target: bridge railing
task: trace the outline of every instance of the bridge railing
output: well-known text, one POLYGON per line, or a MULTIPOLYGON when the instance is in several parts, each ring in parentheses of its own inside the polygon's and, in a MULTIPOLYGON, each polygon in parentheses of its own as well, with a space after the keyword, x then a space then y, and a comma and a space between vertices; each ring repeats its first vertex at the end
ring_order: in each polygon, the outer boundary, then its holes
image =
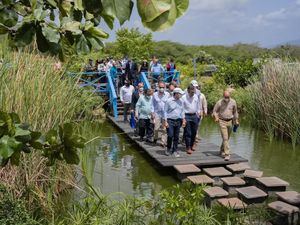
POLYGON ((144 84, 144 88, 146 89, 150 89, 151 87, 151 86, 148 79, 147 74, 147 72, 141 72, 140 77, 140 81, 144 84))
POLYGON ((107 92, 109 93, 109 97, 110 103, 114 117, 117 118, 118 116, 117 98, 117 93, 115 87, 115 80, 114 82, 109 71, 106 74, 108 83, 107 84, 107 92))
POLYGON ((177 83, 178 84, 180 84, 181 80, 180 79, 180 71, 175 70, 173 71, 166 71, 159 74, 155 74, 151 72, 143 72, 146 77, 147 80, 151 79, 152 80, 155 82, 157 82, 161 80, 165 82, 165 83, 169 83, 173 81, 177 83))

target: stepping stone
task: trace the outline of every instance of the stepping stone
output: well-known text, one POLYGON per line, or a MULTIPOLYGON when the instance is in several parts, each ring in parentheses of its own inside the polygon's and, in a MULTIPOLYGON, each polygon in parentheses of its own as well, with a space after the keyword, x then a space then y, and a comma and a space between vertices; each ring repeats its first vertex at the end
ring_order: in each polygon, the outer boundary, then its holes
POLYGON ((241 210, 247 208, 247 204, 242 201, 239 199, 235 197, 236 198, 225 198, 219 199, 217 200, 219 204, 223 205, 222 206, 236 210, 241 210))
POLYGON ((236 190, 238 194, 238 197, 243 201, 248 204, 252 204, 261 203, 265 201, 268 196, 269 195, 260 189, 254 186, 250 186, 250 187, 237 188, 236 190))
POLYGON ((273 224, 283 225, 284 224, 299 224, 297 223, 299 220, 299 208, 286 203, 281 201, 276 201, 268 204, 268 208, 275 213, 276 217, 272 220, 273 224))
POLYGON ((207 206, 210 207, 211 207, 212 203, 217 199, 223 198, 228 196, 229 194, 229 193, 220 187, 209 187, 204 189, 205 195, 205 201, 207 206))
POLYGON ((195 175, 201 172, 201 169, 200 169, 196 166, 193 164, 188 164, 186 165, 175 165, 174 167, 177 172, 177 175, 178 179, 182 181, 187 180, 187 176, 195 175))
POLYGON ((242 179, 239 177, 223 177, 225 178, 221 178, 221 179, 223 183, 223 188, 231 194, 236 194, 236 190, 234 189, 239 188, 246 185, 246 182, 242 179))
POLYGON ((263 172, 261 171, 249 170, 245 170, 244 175, 243 173, 244 179, 248 185, 255 185, 256 183, 256 178, 259 178, 263 176, 263 172))
POLYGON ((232 164, 226 165, 226 168, 233 173, 241 173, 248 169, 250 169, 250 165, 249 167, 248 163, 238 163, 236 164, 232 164))
POLYGON ((264 191, 269 192, 286 191, 286 187, 289 186, 289 183, 277 177, 262 177, 260 178, 256 178, 258 185, 257 186, 264 190, 264 191))
POLYGON ((278 199, 289 204, 299 207, 300 205, 300 193, 299 193, 295 191, 287 191, 285 192, 276 192, 276 194, 278 197, 278 199))
POLYGON ((216 167, 212 168, 206 168, 202 170, 211 177, 223 177, 232 176, 232 173, 224 168, 225 167, 216 167))
POLYGON ((196 175, 194 176, 188 176, 187 179, 191 181, 193 183, 197 185, 213 185, 214 182, 215 181, 206 175, 196 175))

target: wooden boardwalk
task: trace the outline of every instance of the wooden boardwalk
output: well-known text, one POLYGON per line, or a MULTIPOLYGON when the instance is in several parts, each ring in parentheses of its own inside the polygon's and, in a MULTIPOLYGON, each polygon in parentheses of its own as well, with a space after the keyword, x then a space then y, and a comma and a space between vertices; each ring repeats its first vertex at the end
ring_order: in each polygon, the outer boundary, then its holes
POLYGON ((200 167, 220 166, 235 163, 245 162, 249 161, 245 159, 236 154, 232 154, 230 161, 226 161, 221 157, 219 155, 219 146, 207 142, 202 139, 198 145, 198 149, 191 155, 186 154, 185 147, 179 144, 179 151, 180 157, 176 158, 173 156, 166 156, 162 147, 156 144, 149 144, 144 142, 140 142, 139 137, 133 136, 133 130, 128 123, 123 123, 123 117, 116 118, 109 116, 109 118, 115 126, 125 133, 132 141, 146 152, 156 161, 163 167, 171 167, 175 165, 180 165, 193 164, 200 167))

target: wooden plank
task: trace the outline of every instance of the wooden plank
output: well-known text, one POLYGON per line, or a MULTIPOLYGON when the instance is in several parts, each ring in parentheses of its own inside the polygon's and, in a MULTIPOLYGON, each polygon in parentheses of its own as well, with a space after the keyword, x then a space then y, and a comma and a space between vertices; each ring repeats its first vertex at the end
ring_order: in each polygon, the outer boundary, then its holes
POLYGON ((179 151, 180 157, 176 158, 172 156, 166 156, 163 148, 157 145, 145 143, 139 141, 139 137, 135 137, 133 134, 133 130, 128 123, 123 123, 122 117, 114 118, 109 116, 110 121, 127 135, 129 141, 131 141, 142 149, 152 158, 159 163, 162 167, 171 167, 176 165, 180 165, 193 164, 200 167, 207 166, 221 165, 223 166, 234 163, 247 162, 247 160, 235 154, 232 153, 230 161, 225 161, 219 154, 219 148, 217 145, 210 143, 205 140, 201 140, 197 147, 197 150, 191 155, 186 154, 184 146, 180 145, 178 149, 179 151))

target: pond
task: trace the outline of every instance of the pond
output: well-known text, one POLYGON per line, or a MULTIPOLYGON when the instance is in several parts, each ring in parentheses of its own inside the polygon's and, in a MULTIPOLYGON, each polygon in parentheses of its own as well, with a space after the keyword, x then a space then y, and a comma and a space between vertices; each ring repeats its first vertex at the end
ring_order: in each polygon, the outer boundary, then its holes
MULTIPOLYGON (((84 187, 87 181, 100 189, 105 194, 119 192, 131 195, 143 197, 152 197, 163 189, 179 183, 173 176, 172 170, 163 169, 154 164, 148 156, 134 145, 128 141, 127 137, 112 125, 108 120, 103 123, 89 123, 82 126, 82 134, 91 138, 99 135, 99 138, 90 143, 84 150, 81 156, 82 162, 82 166, 86 179, 80 179, 80 185, 84 187)), ((298 145, 295 150, 290 143, 279 140, 274 140, 270 142, 263 132, 252 128, 242 121, 242 125, 232 137, 230 143, 232 151, 240 155, 249 160, 250 165, 254 169, 262 170, 266 176, 277 176, 291 183, 290 189, 300 191, 300 148, 298 145)), ((205 118, 201 125, 200 132, 202 138, 219 145, 221 141, 218 127, 211 118, 205 118)))

